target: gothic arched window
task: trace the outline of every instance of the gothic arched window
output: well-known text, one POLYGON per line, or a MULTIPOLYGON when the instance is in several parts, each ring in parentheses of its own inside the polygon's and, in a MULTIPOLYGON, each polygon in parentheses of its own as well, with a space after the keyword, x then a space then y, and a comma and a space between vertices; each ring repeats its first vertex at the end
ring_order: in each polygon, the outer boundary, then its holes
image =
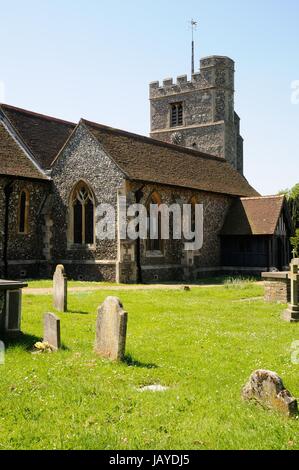
POLYGON ((18 232, 21 234, 26 234, 28 233, 28 229, 29 223, 28 225, 29 205, 29 192, 26 190, 22 190, 20 193, 19 197, 18 216, 18 232))
POLYGON ((159 211, 157 220, 152 220, 151 223, 158 225, 154 227, 157 234, 157 238, 151 238, 150 223, 150 213, 151 205, 156 205, 160 206, 161 202, 161 199, 157 192, 153 192, 155 193, 152 193, 149 199, 147 204, 148 222, 148 226, 147 247, 147 251, 162 251, 161 225, 161 214, 159 211))
POLYGON ((79 182, 75 188, 72 194, 72 204, 71 211, 72 209, 73 233, 72 240, 74 244, 86 245, 94 243, 94 208, 95 204, 93 195, 87 184, 83 182, 79 182))

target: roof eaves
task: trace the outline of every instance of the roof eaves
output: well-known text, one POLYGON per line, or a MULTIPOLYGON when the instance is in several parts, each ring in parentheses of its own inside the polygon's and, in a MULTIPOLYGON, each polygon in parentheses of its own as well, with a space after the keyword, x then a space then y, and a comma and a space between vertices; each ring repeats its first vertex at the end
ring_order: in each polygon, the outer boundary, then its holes
POLYGON ((192 186, 193 185, 165 183, 157 180, 145 178, 141 178, 133 177, 129 175, 125 175, 131 180, 129 181, 139 181, 137 182, 143 181, 148 183, 171 187, 182 188, 201 192, 206 193, 211 193, 228 196, 240 199, 240 194, 235 192, 219 191, 220 190, 211 189, 207 189, 209 188, 204 189, 192 186))

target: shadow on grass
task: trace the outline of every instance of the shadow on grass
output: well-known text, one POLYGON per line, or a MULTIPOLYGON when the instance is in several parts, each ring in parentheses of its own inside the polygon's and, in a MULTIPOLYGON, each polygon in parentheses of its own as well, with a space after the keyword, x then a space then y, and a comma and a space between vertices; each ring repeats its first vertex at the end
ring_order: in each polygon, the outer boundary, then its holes
MULTIPOLYGON (((15 337, 4 337, 4 342, 6 350, 13 349, 17 347, 19 348, 20 347, 25 351, 29 352, 33 351, 35 343, 40 342, 43 340, 41 338, 34 335, 23 333, 15 337)), ((63 344, 61 344, 60 350, 65 351, 69 351, 70 349, 66 346, 63 344)))
POLYGON ((40 338, 34 335, 26 334, 23 333, 15 337, 5 337, 4 340, 5 346, 7 350, 12 349, 16 347, 20 347, 26 351, 32 349, 35 343, 42 340, 40 338))
POLYGON ((68 309, 65 313, 68 314, 68 313, 73 314, 78 314, 87 315, 91 313, 89 312, 83 311, 71 310, 68 309))
POLYGON ((158 367, 156 364, 152 363, 144 363, 139 361, 135 359, 129 354, 125 356, 124 361, 128 366, 133 367, 151 369, 157 369, 158 367))

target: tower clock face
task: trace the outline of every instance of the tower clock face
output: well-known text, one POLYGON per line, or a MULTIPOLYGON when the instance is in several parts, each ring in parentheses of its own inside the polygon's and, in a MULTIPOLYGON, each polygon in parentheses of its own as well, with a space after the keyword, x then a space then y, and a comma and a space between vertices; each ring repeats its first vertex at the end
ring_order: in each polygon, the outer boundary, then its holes
POLYGON ((182 133, 178 132, 176 132, 172 134, 171 138, 171 142, 176 145, 183 145, 184 141, 182 133))

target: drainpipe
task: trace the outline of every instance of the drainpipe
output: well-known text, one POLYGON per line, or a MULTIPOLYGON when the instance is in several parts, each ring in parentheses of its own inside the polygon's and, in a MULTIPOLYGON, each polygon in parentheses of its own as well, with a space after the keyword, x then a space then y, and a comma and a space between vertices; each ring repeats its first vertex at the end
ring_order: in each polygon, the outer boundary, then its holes
MULTIPOLYGON (((139 236, 136 241, 136 255, 137 275, 137 281, 138 285, 143 283, 142 277, 141 258, 141 241, 139 236)), ((135 192, 135 199, 137 204, 139 204, 142 199, 143 195, 143 194, 142 190, 144 186, 143 186, 135 192)))
POLYGON ((8 261, 7 257, 8 253, 9 229, 9 208, 10 200, 13 189, 13 181, 9 181, 4 188, 5 200, 5 209, 4 230, 4 234, 3 253, 4 275, 6 278, 8 275, 8 261))

